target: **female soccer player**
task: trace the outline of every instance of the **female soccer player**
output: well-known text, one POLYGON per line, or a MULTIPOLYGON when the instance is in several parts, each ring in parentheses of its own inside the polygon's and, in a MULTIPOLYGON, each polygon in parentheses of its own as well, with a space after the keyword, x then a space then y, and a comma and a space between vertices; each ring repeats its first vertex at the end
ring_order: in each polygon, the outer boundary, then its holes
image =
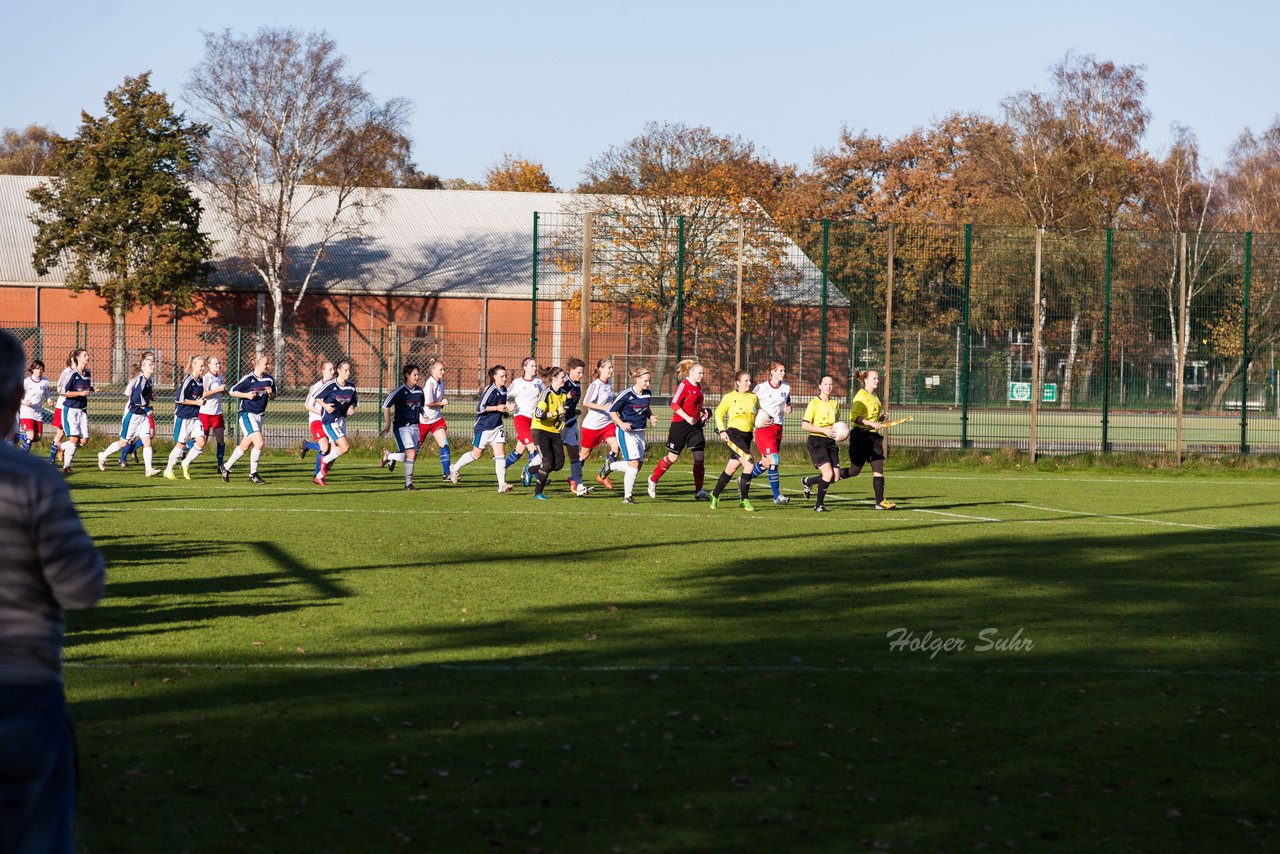
POLYGON ((612 464, 611 470, 624 473, 624 504, 634 504, 633 490, 646 450, 646 425, 657 421, 650 408, 652 371, 646 367, 642 367, 632 373, 633 385, 616 398, 609 411, 617 431, 622 459, 612 464))
MULTIPOLYGON (((607 475, 619 451, 619 444, 616 435, 616 426, 608 413, 616 397, 611 382, 614 368, 610 359, 602 359, 597 362, 597 378, 591 383, 582 399, 582 406, 587 410, 582 419, 581 442, 578 461, 585 462, 593 449, 602 442, 607 443, 608 452, 596 480, 608 489, 614 488, 607 475)), ((580 485, 578 495, 586 495, 586 490, 580 485)))
POLYGON ((784 417, 792 411, 790 387, 785 381, 785 365, 774 360, 769 367, 768 380, 757 385, 753 390, 760 402, 760 412, 757 417, 756 424, 766 423, 755 428, 754 438, 761 457, 750 475, 751 480, 767 471, 774 503, 781 505, 789 503, 789 499, 781 494, 779 471, 780 457, 779 453, 784 417))
POLYGON ((312 481, 324 487, 329 466, 335 459, 351 450, 347 435, 347 419, 358 410, 358 392, 350 381, 352 365, 345 360, 338 363, 335 378, 315 398, 322 411, 321 421, 332 448, 321 458, 320 472, 312 481))
POLYGON ((72 474, 72 460, 77 448, 87 444, 89 436, 87 409, 87 398, 97 390, 92 385, 91 373, 88 367, 88 353, 84 348, 73 350, 69 358, 71 373, 62 391, 65 401, 62 405, 62 427, 67 439, 62 443, 63 459, 63 474, 72 474))
POLYGON ((503 416, 508 412, 507 387, 507 369, 501 365, 495 365, 488 370, 489 383, 479 396, 476 409, 477 415, 474 427, 474 447, 462 456, 451 468, 450 483, 458 484, 462 467, 481 458, 485 447, 492 447, 499 494, 508 492, 515 487, 505 481, 506 464, 503 416))
POLYGON ((551 475, 563 467, 565 459, 565 452, 561 430, 567 411, 567 395, 565 391, 566 373, 561 367, 550 367, 543 373, 544 388, 535 407, 532 430, 539 452, 540 463, 530 465, 530 471, 536 479, 534 499, 547 500, 544 490, 551 475))
POLYGON ((251 448, 249 482, 264 485, 265 481, 258 473, 258 465, 264 445, 262 426, 268 402, 275 396, 276 389, 274 379, 268 371, 270 357, 262 352, 254 358, 253 369, 228 390, 228 395, 241 401, 237 421, 241 439, 225 465, 218 470, 225 482, 230 482, 231 469, 244 453, 251 448))
POLYGON ((884 469, 883 436, 879 431, 884 427, 882 405, 875 393, 879 383, 878 371, 873 370, 859 370, 854 375, 861 385, 850 406, 851 428, 849 438, 850 466, 841 470, 842 478, 856 477, 868 461, 873 471, 873 487, 876 510, 891 510, 896 507, 895 502, 884 500, 884 469))
POLYGON ((566 396, 564 424, 561 430, 561 438, 571 471, 568 482, 572 494, 579 496, 587 494, 593 488, 583 485, 582 465, 580 454, 581 439, 579 425, 579 410, 582 394, 581 381, 584 375, 586 366, 584 361, 576 357, 567 360, 564 390, 566 396))
POLYGON ((23 451, 29 453, 32 445, 40 440, 43 430, 44 406, 49 397, 49 381, 43 376, 44 364, 41 360, 33 360, 29 367, 29 375, 24 380, 24 390, 19 409, 20 445, 23 451))
POLYGON ((514 402, 515 410, 513 422, 517 438, 514 448, 505 461, 507 467, 512 466, 527 449, 530 457, 522 471, 522 484, 527 486, 531 483, 530 467, 536 463, 536 445, 531 432, 534 407, 544 388, 542 380, 538 375, 538 364, 534 358, 528 357, 522 361, 523 376, 512 381, 508 395, 509 399, 514 402))
POLYGON ((153 468, 153 448, 152 444, 153 422, 152 414, 154 355, 147 351, 136 368, 137 373, 125 389, 126 407, 122 420, 119 438, 98 455, 99 470, 105 470, 107 458, 117 450, 130 448, 137 441, 142 447, 146 478, 161 474, 159 469, 153 468))
POLYGON ((682 450, 688 446, 692 456, 695 487, 694 493, 695 501, 709 497, 703 488, 704 471, 705 437, 703 429, 703 392, 701 384, 705 370, 700 363, 686 359, 677 364, 676 369, 680 381, 670 403, 673 413, 666 446, 667 454, 659 460, 647 482, 648 495, 655 499, 657 483, 669 468, 677 461, 682 450))
POLYGON ((402 370, 402 383, 385 398, 383 403, 384 417, 381 433, 392 432, 398 450, 394 453, 383 452, 381 465, 385 467, 398 461, 404 463, 405 491, 417 491, 417 487, 413 485, 412 476, 418 450, 424 437, 420 430, 420 415, 423 409, 425 398, 424 390, 420 385, 421 373, 417 365, 407 363, 402 370))
POLYGON ((204 392, 203 376, 207 362, 203 356, 192 356, 189 360, 184 376, 178 385, 175 406, 173 436, 174 446, 171 451, 163 474, 166 479, 175 480, 174 467, 180 458, 184 479, 190 480, 189 466, 203 451, 206 440, 199 414, 204 392), (188 440, 195 440, 190 450, 185 450, 188 440))
POLYGON ((716 426, 720 437, 730 448, 730 457, 713 490, 710 500, 713 509, 719 509, 719 497, 730 481, 735 471, 742 465, 743 471, 739 478, 739 490, 740 506, 744 511, 753 512, 754 508, 749 499, 749 459, 743 455, 749 455, 752 438, 751 434, 759 404, 757 396, 749 390, 751 386, 751 374, 744 370, 735 374, 735 386, 733 391, 723 396, 715 411, 716 426))
POLYGON ((67 384, 72 376, 72 360, 68 359, 62 373, 58 375, 58 381, 54 385, 54 391, 58 392, 58 398, 54 403, 54 441, 49 448, 49 462, 58 462, 58 456, 63 450, 63 437, 68 434, 63 428, 63 406, 67 405, 67 384))
POLYGON ((809 499, 813 487, 817 485, 818 495, 813 509, 817 512, 826 512, 824 501, 827 488, 840 477, 839 462, 839 450, 834 439, 833 425, 838 421, 839 401, 831 396, 835 380, 829 375, 825 375, 820 379, 818 395, 810 400, 800 426, 808 433, 807 448, 813 464, 820 474, 803 478, 801 482, 805 498, 809 499))
POLYGON ((225 453, 225 422, 222 406, 222 398, 227 389, 224 379, 220 372, 220 360, 215 356, 210 356, 207 361, 207 366, 202 378, 204 401, 199 408, 199 418, 206 438, 212 438, 216 444, 216 462, 219 467, 223 465, 225 453))
POLYGON ((443 471, 442 480, 448 481, 451 470, 451 453, 448 440, 447 427, 442 408, 448 405, 443 380, 445 369, 442 360, 436 359, 429 366, 427 379, 423 387, 425 401, 419 416, 420 446, 425 445, 427 436, 431 435, 439 448, 439 456, 443 471))
POLYGON ((303 406, 308 413, 308 429, 312 440, 304 442, 299 454, 299 459, 304 459, 308 450, 316 451, 315 467, 313 477, 319 475, 321 459, 330 451, 329 441, 324 431, 321 419, 323 412, 316 402, 316 395, 331 382, 336 374, 333 361, 325 360, 321 367, 321 379, 310 386, 303 406))

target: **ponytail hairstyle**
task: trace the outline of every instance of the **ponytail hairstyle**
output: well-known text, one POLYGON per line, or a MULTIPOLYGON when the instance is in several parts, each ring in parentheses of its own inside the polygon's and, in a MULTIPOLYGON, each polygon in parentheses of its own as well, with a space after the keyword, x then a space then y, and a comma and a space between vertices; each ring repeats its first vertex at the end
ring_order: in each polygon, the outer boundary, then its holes
POLYGON ((488 369, 488 375, 489 383, 492 384, 495 382, 495 376, 498 371, 506 372, 507 370, 502 364, 496 364, 488 369))
POLYGON ((688 374, 690 370, 696 364, 696 361, 691 359, 685 359, 676 364, 676 371, 678 380, 683 380, 688 374))
POLYGON ((868 375, 874 373, 879 374, 875 369, 861 369, 856 371, 855 372, 854 377, 858 384, 863 387, 865 386, 865 380, 868 375))
POLYGON ((542 371, 541 376, 548 385, 553 381, 556 376, 568 373, 562 368, 558 366, 551 366, 546 368, 542 371))
POLYGON ((402 383, 407 384, 409 376, 415 371, 419 370, 418 365, 411 363, 409 363, 404 365, 402 372, 402 383))
POLYGON ((199 355, 191 355, 189 358, 184 371, 184 376, 195 376, 193 369, 195 362, 198 360, 204 361, 205 356, 199 355))
POLYGON ((77 348, 72 350, 68 358, 67 365, 69 367, 74 367, 80 355, 87 353, 87 350, 83 348, 77 348))
POLYGON ((782 362, 774 360, 770 362, 768 368, 768 373, 772 373, 775 369, 780 368, 785 368, 785 366, 782 362))
POLYGON ((646 374, 652 375, 652 369, 643 365, 631 372, 631 377, 633 382, 638 380, 642 376, 646 374))
POLYGON ((140 355, 138 363, 133 366, 133 371, 138 374, 141 374, 142 365, 149 359, 154 360, 155 357, 153 351, 145 351, 140 355))
POLYGON ((751 379, 750 371, 746 370, 740 370, 735 373, 735 383, 739 380, 745 377, 749 380, 751 379))
POLYGON ((612 365, 612 360, 609 358, 602 358, 597 361, 595 368, 598 378, 605 365, 612 365))

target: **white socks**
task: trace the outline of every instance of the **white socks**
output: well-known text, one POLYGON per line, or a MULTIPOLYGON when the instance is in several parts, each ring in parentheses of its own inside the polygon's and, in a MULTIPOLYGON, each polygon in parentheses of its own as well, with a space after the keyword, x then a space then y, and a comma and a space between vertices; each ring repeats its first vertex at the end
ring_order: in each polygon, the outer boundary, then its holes
POLYGON ((144 445, 143 450, 143 457, 145 470, 149 472, 153 469, 153 448, 149 445, 144 445))
POLYGON ((404 463, 408 462, 405 452, 397 452, 395 453, 385 453, 385 459, 404 463))
POLYGON ((406 486, 411 484, 412 480, 412 476, 414 468, 415 460, 411 460, 405 459, 403 462, 405 481, 406 486))
POLYGON ((499 490, 502 490, 506 483, 505 478, 506 468, 505 457, 501 455, 495 455, 495 469, 499 490))
POLYGON ((110 456, 120 450, 124 443, 121 441, 114 441, 100 454, 105 458, 110 456))
POLYGON ((233 450, 227 461, 223 466, 224 470, 230 470, 235 463, 243 456, 244 451, 240 446, 236 446, 233 450))
POLYGON ((253 447, 250 452, 250 473, 255 474, 258 469, 258 465, 261 454, 261 448, 253 447))
POLYGON ((328 453, 322 458, 325 465, 327 465, 337 459, 342 453, 336 445, 333 445, 328 453))
POLYGON ((635 483, 639 472, 639 468, 634 468, 628 465, 624 477, 624 497, 628 498, 632 497, 635 483))
POLYGON ((190 465, 191 462, 203 452, 203 447, 198 444, 193 446, 182 461, 182 464, 184 468, 190 465))
POLYGON ((172 470, 182 455, 184 448, 183 444, 175 444, 168 457, 167 470, 172 470))
POLYGON ((452 469, 455 472, 459 470, 463 467, 477 460, 479 458, 471 451, 469 451, 464 454, 453 464, 452 469))
POLYGON ((72 460, 78 446, 74 441, 67 440, 62 445, 63 455, 63 467, 67 468, 71 467, 72 460))

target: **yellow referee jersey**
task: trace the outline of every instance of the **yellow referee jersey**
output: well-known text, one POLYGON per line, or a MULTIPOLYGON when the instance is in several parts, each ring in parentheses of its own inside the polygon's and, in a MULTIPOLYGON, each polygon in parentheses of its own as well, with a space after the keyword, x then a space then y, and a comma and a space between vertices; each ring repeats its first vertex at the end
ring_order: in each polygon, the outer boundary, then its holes
MULTIPOLYGON (((815 428, 823 428, 833 426, 839 419, 838 414, 840 406, 838 399, 833 397, 825 401, 815 395, 809 402, 802 420, 807 422, 815 428)), ((811 431, 810 435, 825 436, 823 433, 811 431)))
POLYGON ((751 392, 743 393, 732 391, 723 396, 715 411, 716 426, 718 431, 723 431, 729 428, 749 433, 753 431, 755 422, 755 416, 759 408, 759 401, 757 395, 751 392))
POLYGON ((874 429, 857 424, 856 419, 860 418, 867 421, 879 421, 883 412, 881 402, 878 397, 865 389, 860 389, 854 397, 850 409, 851 426, 866 431, 870 431, 874 429))
POLYGON ((535 429, 553 433, 560 433, 564 407, 567 400, 567 395, 564 391, 556 392, 549 387, 543 391, 537 404, 531 426, 535 429))

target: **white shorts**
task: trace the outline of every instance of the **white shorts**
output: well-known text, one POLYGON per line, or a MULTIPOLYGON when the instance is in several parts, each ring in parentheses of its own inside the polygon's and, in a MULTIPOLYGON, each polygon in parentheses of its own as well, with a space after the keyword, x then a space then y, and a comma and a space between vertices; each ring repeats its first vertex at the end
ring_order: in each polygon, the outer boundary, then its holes
POLYGON ((241 411, 238 415, 237 420, 238 431, 241 438, 247 437, 262 432, 263 413, 253 413, 241 411))
POLYGON ((198 416, 187 418, 174 417, 173 440, 175 444, 184 444, 190 440, 204 437, 205 433, 201 422, 198 416))
POLYGON ((421 436, 419 427, 416 423, 404 426, 393 428, 393 433, 397 446, 398 452, 402 453, 408 450, 414 450, 415 452, 420 448, 421 442, 421 436))
POLYGON ((39 422, 43 422, 45 418, 43 409, 36 409, 24 404, 20 404, 18 416, 19 420, 29 420, 39 422))
POLYGON ((563 427, 560 434, 564 445, 569 446, 580 446, 581 442, 579 427, 576 423, 573 427, 563 427))
POLYGON ((346 418, 339 418, 332 421, 323 423, 323 427, 325 434, 332 443, 347 437, 346 418))
POLYGON ((474 433, 474 447, 482 450, 489 445, 494 444, 505 444, 505 431, 503 425, 481 432, 474 433))
POLYGON ((67 437, 83 438, 87 439, 89 434, 87 410, 68 407, 63 408, 62 428, 67 437))
POLYGON ((135 440, 151 436, 151 418, 147 415, 141 415, 127 411, 123 416, 121 424, 120 440, 127 444, 135 440))
POLYGON ((620 445, 621 458, 626 461, 643 460, 647 447, 645 430, 638 430, 626 431, 619 429, 616 434, 620 445))

